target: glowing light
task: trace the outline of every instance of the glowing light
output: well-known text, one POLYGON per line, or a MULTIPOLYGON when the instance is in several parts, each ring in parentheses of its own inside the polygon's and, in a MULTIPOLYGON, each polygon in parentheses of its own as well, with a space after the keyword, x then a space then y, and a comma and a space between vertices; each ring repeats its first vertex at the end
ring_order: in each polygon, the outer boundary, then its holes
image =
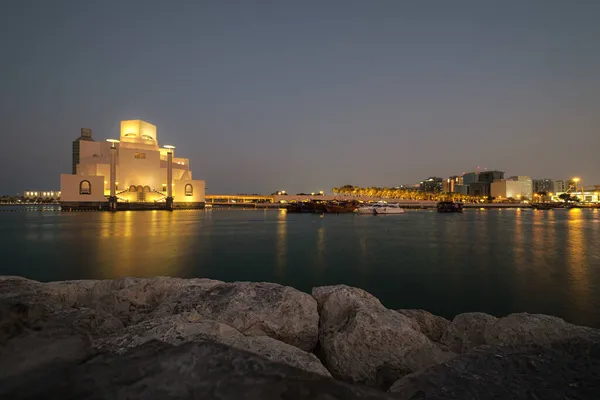
POLYGON ((108 142, 113 143, 118 143, 121 141, 116 139, 109 139, 111 138, 105 140, 108 142))
POLYGON ((580 180, 581 179, 576 177, 572 179, 575 183, 578 183, 580 180))
POLYGON ((171 145, 164 145, 163 147, 167 149, 175 149, 175 146, 171 145))

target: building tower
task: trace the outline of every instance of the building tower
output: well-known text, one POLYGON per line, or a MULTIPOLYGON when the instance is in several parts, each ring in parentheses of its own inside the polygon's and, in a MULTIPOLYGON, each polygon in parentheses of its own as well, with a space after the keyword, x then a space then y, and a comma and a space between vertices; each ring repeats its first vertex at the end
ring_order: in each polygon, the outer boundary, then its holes
POLYGON ((88 128, 81 128, 81 132, 80 137, 72 142, 72 173, 73 175, 77 174, 77 166, 80 161, 80 141, 94 141, 92 137, 92 130, 88 128))

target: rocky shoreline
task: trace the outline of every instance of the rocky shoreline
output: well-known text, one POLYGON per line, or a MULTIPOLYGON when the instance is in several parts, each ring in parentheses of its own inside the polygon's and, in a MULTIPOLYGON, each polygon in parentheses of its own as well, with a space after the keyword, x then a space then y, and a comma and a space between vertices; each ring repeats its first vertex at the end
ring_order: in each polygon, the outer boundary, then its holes
POLYGON ((600 395, 600 330, 573 325, 553 316, 521 313, 499 318, 483 313, 462 313, 450 321, 422 310, 390 310, 364 290, 341 285, 314 288, 310 294, 272 283, 237 282, 229 283, 207 279, 135 278, 39 283, 22 277, 0 277, 0 398, 21 399, 60 398, 67 399, 411 399, 597 399, 600 395))

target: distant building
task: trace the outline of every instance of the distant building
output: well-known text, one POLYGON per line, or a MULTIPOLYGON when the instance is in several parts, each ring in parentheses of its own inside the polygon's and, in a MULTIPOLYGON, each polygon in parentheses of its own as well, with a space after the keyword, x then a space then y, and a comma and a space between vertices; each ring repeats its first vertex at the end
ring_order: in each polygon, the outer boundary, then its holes
POLYGON ((484 182, 476 182, 478 183, 473 183, 468 185, 469 189, 469 195, 476 196, 489 196, 490 194, 490 183, 484 182))
POLYGON ((472 173, 467 173, 463 174, 462 179, 463 177, 463 185, 470 185, 470 184, 479 182, 479 173, 477 172, 470 172, 472 173))
POLYGON ((495 181, 504 179, 504 172, 495 170, 491 171, 479 172, 479 182, 483 182, 490 183, 490 184, 495 181))
POLYGON ((23 197, 31 199, 38 199, 40 198, 45 200, 58 199, 61 197, 61 192, 59 191, 29 190, 27 190, 23 192, 23 197))
POLYGON ((443 191, 446 193, 452 193, 456 192, 456 186, 462 186, 463 184, 463 177, 461 176, 452 176, 447 179, 447 180, 443 182, 443 191))
POLYGON ((553 192, 556 193, 563 193, 567 191, 567 182, 564 180, 555 180, 554 183, 554 188, 553 192))
POLYGON ((454 187, 454 193, 457 193, 467 195, 469 194, 469 186, 467 185, 463 185, 455 184, 454 187))
POLYGON ((533 182, 533 192, 536 193, 543 193, 541 192, 549 193, 554 192, 554 181, 551 179, 534 179, 533 182))
POLYGON ((442 178, 436 177, 431 177, 421 182, 420 183, 420 189, 423 191, 428 192, 439 193, 443 191, 443 182, 442 178))
POLYGON ((532 199, 533 191, 533 180, 528 176, 513 176, 508 179, 511 180, 516 181, 520 183, 521 189, 521 197, 523 198, 532 199))
POLYGON ((499 200, 511 198, 516 199, 522 198, 521 189, 521 183, 516 180, 499 180, 492 182, 490 186, 491 190, 491 196, 499 200))

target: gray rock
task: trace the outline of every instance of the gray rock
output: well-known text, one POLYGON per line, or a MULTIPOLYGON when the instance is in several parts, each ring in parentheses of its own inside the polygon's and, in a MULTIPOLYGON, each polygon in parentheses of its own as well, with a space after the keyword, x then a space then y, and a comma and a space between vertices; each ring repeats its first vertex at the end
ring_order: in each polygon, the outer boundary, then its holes
POLYGON ((95 353, 89 337, 62 323, 54 321, 45 321, 43 326, 36 326, 35 330, 27 329, 14 336, 4 345, 0 347, 0 379, 17 376, 36 369, 61 362, 79 362, 90 357, 95 353))
POLYGON ((600 391, 600 342, 577 338, 542 346, 530 344, 491 346, 482 346, 442 364, 417 373, 405 376, 391 387, 390 391, 398 394, 400 399, 445 400, 485 400, 500 399, 523 400, 564 400, 569 399, 588 400, 596 400, 600 391))
POLYGON ((166 299, 148 318, 160 318, 184 312, 194 311, 204 318, 220 322, 235 328, 245 335, 254 336, 268 336, 306 351, 313 351, 317 341, 319 320, 316 301, 309 295, 292 288, 270 283, 237 282, 235 283, 225 283, 209 287, 199 286, 187 286, 175 295, 166 299))
POLYGON ((519 313, 517 314, 512 314, 506 317, 500 318, 486 325, 484 334, 486 343, 491 345, 498 344, 510 344, 533 343, 542 345, 555 341, 579 337, 593 337, 600 338, 600 330, 576 325, 570 324, 561 319, 556 317, 538 314, 519 313))
POLYGON ((413 320, 397 312, 387 309, 375 298, 362 290, 341 285, 334 288, 315 288, 312 295, 322 304, 319 334, 319 342, 324 364, 334 377, 347 381, 386 388, 402 376, 448 360, 454 355, 432 342, 420 332, 418 324, 413 320))
POLYGON ((450 321, 442 317, 434 315, 422 309, 400 309, 396 311, 416 321, 420 328, 420 331, 428 337, 431 341, 439 342, 451 323, 450 321))
POLYGON ((448 327, 441 339, 441 343, 445 344, 453 351, 457 353, 463 353, 486 343, 484 333, 486 325, 497 320, 497 318, 488 314, 482 313, 464 313, 456 316, 448 327))
POLYGON ((122 354, 130 349, 152 341, 159 341, 174 345, 179 345, 191 342, 212 341, 224 344, 260 355, 272 361, 279 362, 326 376, 331 376, 320 361, 314 354, 306 352, 295 347, 266 336, 253 337, 245 336, 235 329, 231 327, 212 320, 204 319, 195 312, 190 312, 142 322, 128 327, 110 336, 96 340, 94 346, 98 351, 122 354))
POLYGON ((121 355, 105 355, 81 364, 57 364, 8 380, 0 380, 0 398, 19 400, 58 398, 67 400, 76 399, 112 399, 117 400, 134 399, 160 400, 191 399, 246 400, 252 399, 269 400, 331 400, 340 399, 349 400, 364 399, 375 400, 396 398, 395 396, 359 386, 350 385, 322 376, 270 361, 248 352, 211 342, 191 343, 175 347, 152 342, 121 355))

